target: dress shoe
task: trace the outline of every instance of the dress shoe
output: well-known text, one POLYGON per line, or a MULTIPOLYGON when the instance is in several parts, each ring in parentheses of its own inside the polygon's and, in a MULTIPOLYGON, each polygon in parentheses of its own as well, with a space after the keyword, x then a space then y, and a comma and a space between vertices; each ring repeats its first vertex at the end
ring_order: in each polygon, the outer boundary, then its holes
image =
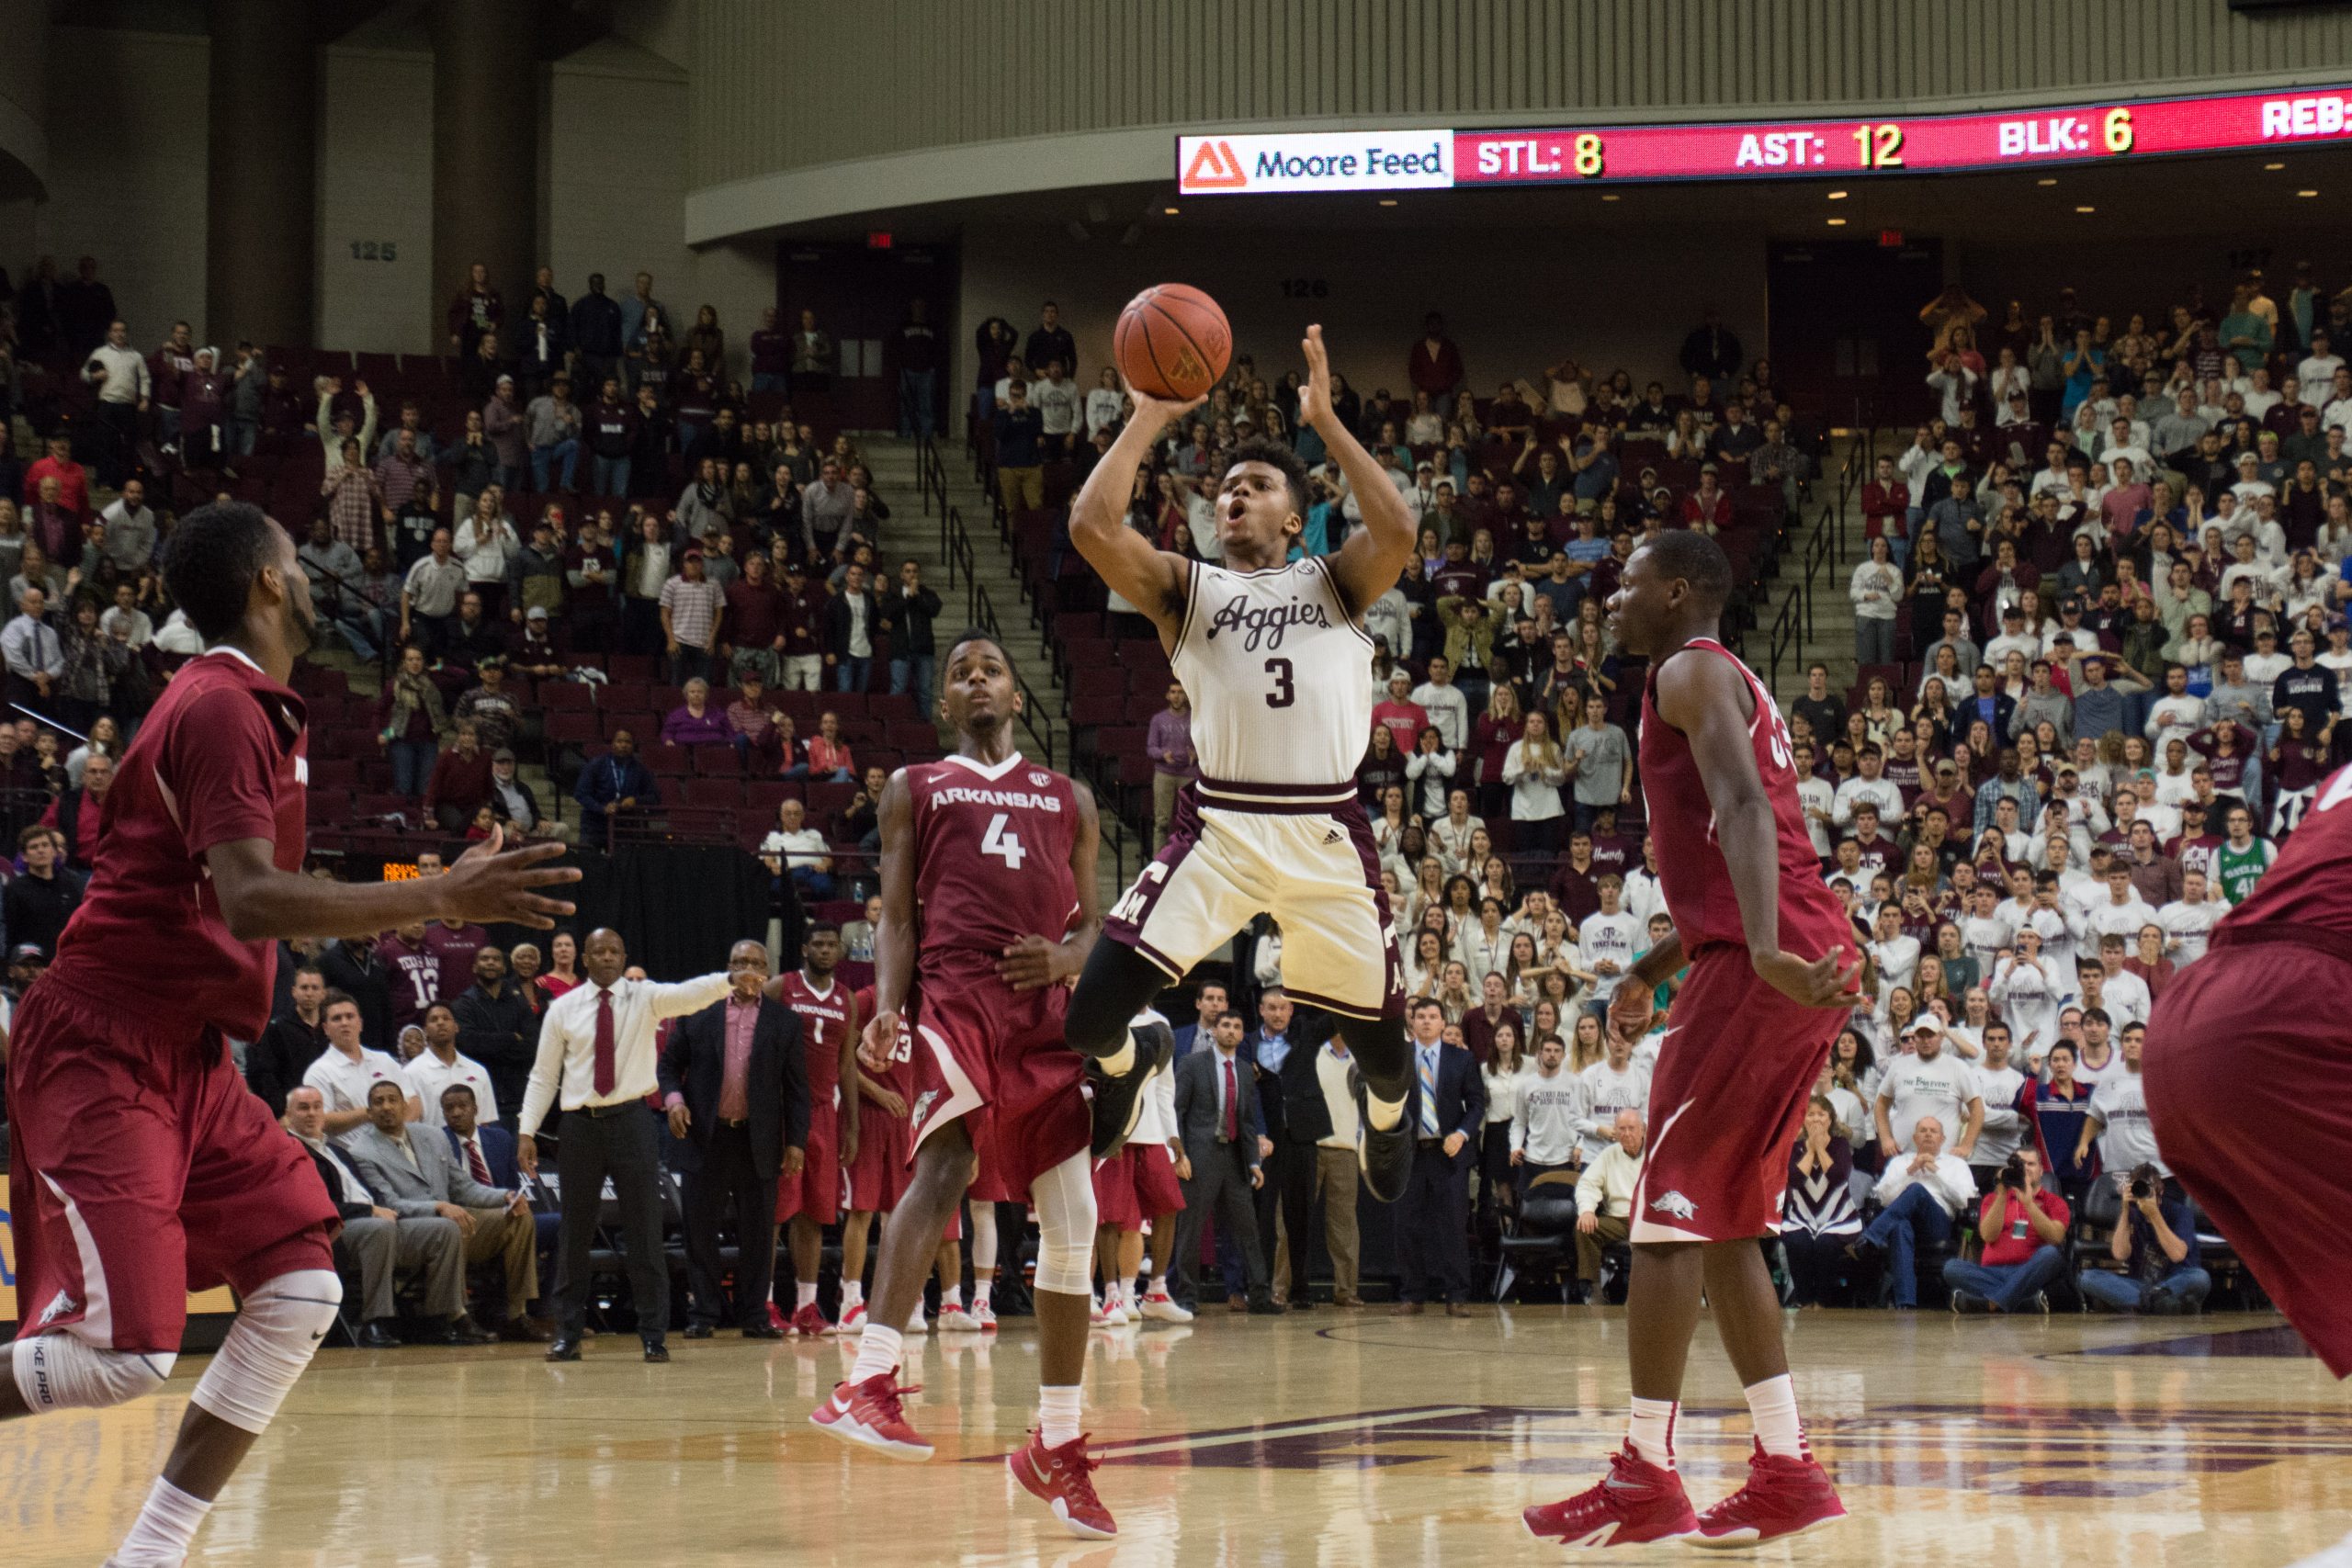
POLYGON ((663 1341, 647 1338, 644 1342, 643 1359, 645 1362, 654 1364, 667 1363, 671 1359, 663 1341))
POLYGON ((767 1340, 777 1340, 785 1337, 784 1332, 771 1325, 763 1323, 757 1323, 745 1326, 741 1331, 744 1337, 767 1340))
POLYGON ((1280 1315, 1286 1310, 1271 1298, 1271 1294, 1261 1293, 1251 1294, 1247 1301, 1247 1313, 1255 1315, 1280 1315))
POLYGON ((399 1348, 404 1341, 382 1320, 370 1320, 357 1332, 356 1342, 358 1348, 371 1349, 387 1349, 399 1348))
POLYGON ((413 1336, 412 1342, 438 1346, 457 1346, 465 1342, 452 1320, 440 1320, 423 1326, 413 1336))
POLYGON ((552 1337, 552 1332, 537 1325, 524 1317, 510 1319, 496 1330, 496 1337, 501 1341, 508 1343, 548 1343, 552 1337))
POLYGON ((559 1334, 547 1350, 545 1359, 550 1362, 576 1362, 582 1359, 580 1338, 571 1334, 559 1334))
POLYGON ((712 1325, 705 1324, 692 1324, 684 1330, 684 1337, 689 1340, 705 1340, 714 1337, 715 1330, 712 1325))
POLYGON ((1467 1318, 1474 1315, 1471 1308, 1467 1303, 1453 1302, 1447 1304, 1446 1313, 1449 1317, 1457 1318, 1467 1318))
POLYGON ((1400 1302, 1392 1308, 1391 1315, 1399 1316, 1420 1315, 1424 1310, 1423 1303, 1417 1302, 1400 1302))
POLYGON ((1226 1299, 1227 1307, 1229 1312, 1238 1314, 1246 1312, 1249 1308, 1246 1297, 1239 1294, 1229 1294, 1226 1299))
POLYGON ((1300 1297, 1287 1303, 1287 1310, 1293 1312, 1306 1312, 1313 1310, 1316 1303, 1309 1297, 1300 1297))
POLYGON ((469 1316, 459 1316, 450 1324, 451 1344, 480 1346, 493 1343, 497 1336, 484 1330, 469 1316))

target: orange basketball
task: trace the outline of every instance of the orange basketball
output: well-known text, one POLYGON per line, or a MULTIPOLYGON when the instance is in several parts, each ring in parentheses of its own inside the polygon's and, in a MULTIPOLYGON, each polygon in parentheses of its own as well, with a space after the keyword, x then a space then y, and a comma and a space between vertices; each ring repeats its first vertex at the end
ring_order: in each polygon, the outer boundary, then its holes
POLYGON ((1205 395, 1227 369, 1232 335, 1226 316, 1215 300, 1199 289, 1182 284, 1165 284, 1146 288, 1125 306, 1114 329, 1114 350, 1118 368, 1136 393, 1158 399, 1182 401, 1205 395))

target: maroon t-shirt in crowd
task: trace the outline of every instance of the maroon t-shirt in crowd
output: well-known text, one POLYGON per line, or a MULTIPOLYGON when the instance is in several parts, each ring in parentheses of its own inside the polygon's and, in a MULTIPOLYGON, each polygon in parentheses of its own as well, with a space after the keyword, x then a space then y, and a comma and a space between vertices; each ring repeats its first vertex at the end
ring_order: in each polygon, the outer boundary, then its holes
POLYGON ((785 595, 773 581, 755 585, 747 579, 737 579, 725 587, 727 641, 740 649, 768 649, 784 628, 785 595))
POLYGON ((225 922, 203 858, 214 845, 255 839, 270 840, 278 870, 299 872, 305 850, 306 711, 300 699, 239 651, 222 648, 190 660, 169 682, 122 761, 101 818, 107 851, 61 938, 44 984, 69 987, 105 1006, 175 1026, 209 1026, 240 1039, 258 1039, 269 1019, 277 963, 274 941, 237 941, 225 922))
POLYGON ((390 973, 388 986, 390 1006, 390 1021, 395 1041, 400 1031, 420 1021, 424 1009, 441 998, 439 962, 424 937, 413 948, 395 934, 384 937, 378 947, 390 973))
POLYGON ((423 941, 424 949, 434 958, 438 971, 438 999, 453 1000, 475 984, 473 964, 476 953, 490 944, 488 933, 482 927, 469 923, 455 927, 437 921, 428 927, 423 941))

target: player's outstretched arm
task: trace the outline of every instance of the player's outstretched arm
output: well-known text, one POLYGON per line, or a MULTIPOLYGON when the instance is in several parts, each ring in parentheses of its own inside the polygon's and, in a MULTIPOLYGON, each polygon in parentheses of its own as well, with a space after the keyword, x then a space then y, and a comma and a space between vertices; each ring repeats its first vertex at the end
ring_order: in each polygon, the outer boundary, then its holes
POLYGON ((1309 325, 1302 347, 1308 363, 1309 378, 1301 394, 1299 420, 1316 429, 1355 494, 1363 523, 1329 560, 1351 615, 1357 618, 1396 582, 1412 555, 1416 540, 1415 518, 1386 473, 1336 412, 1332 400, 1329 363, 1319 325, 1309 325))
POLYGON ((911 985, 917 951, 912 799, 903 769, 891 774, 877 806, 877 823, 881 838, 879 888, 883 908, 875 933, 875 1015, 865 1024, 857 1056, 870 1071, 885 1072, 895 1045, 899 1021, 911 985))
POLYGON ((1078 921, 1068 936, 1057 942, 1041 935, 1027 935, 1003 951, 998 968, 999 976, 1017 991, 1034 990, 1075 978, 1082 971, 1101 930, 1103 919, 1096 872, 1099 845, 1099 813, 1091 790, 1083 782, 1072 781, 1079 818, 1069 857, 1079 901, 1078 921))
POLYGON ((560 841, 548 840, 504 851, 502 829, 493 829, 491 836, 462 855, 443 877, 380 884, 334 883, 277 868, 272 840, 259 837, 214 844, 206 852, 205 861, 225 923, 237 941, 251 942, 336 933, 375 932, 413 922, 444 918, 481 924, 509 923, 544 931, 574 913, 574 904, 538 891, 579 881, 578 868, 547 863, 566 852, 560 841))
POLYGON ((1088 478, 1070 507, 1069 532, 1072 544, 1111 590, 1135 605, 1153 622, 1170 653, 1182 622, 1188 563, 1182 557, 1159 549, 1125 524, 1137 474, 1161 434, 1171 423, 1201 404, 1203 398, 1179 403, 1150 397, 1128 388, 1136 411, 1088 478))
POLYGON ((1834 947, 1814 963, 1787 953, 1780 946, 1778 834, 1772 806, 1757 766, 1749 730, 1755 700, 1746 681, 1729 661, 1711 657, 1669 658, 1654 675, 1659 716, 1687 737, 1717 825, 1717 835, 1739 907, 1752 963, 1760 977, 1793 999, 1814 1008, 1853 1005, 1861 964, 1844 965, 1845 948, 1834 947))

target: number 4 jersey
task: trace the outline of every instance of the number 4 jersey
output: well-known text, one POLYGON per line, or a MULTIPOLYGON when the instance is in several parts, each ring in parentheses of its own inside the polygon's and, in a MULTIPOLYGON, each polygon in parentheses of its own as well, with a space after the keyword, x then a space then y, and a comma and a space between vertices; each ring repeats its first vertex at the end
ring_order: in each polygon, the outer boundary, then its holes
POLYGON ((1190 697, 1203 805, 1214 805, 1221 784, 1342 787, 1351 797, 1370 732, 1374 694, 1366 671, 1372 640, 1347 612, 1326 560, 1306 558, 1281 568, 1243 574, 1206 564, 1193 563, 1171 669, 1190 697))
POLYGON ((961 754, 904 769, 912 799, 920 938, 917 975, 920 987, 959 987, 982 976, 993 983, 996 964, 1005 948, 1028 935, 1060 941, 1077 915, 1078 902, 1069 860, 1080 820, 1075 786, 1070 780, 1016 753, 992 767, 961 754))

